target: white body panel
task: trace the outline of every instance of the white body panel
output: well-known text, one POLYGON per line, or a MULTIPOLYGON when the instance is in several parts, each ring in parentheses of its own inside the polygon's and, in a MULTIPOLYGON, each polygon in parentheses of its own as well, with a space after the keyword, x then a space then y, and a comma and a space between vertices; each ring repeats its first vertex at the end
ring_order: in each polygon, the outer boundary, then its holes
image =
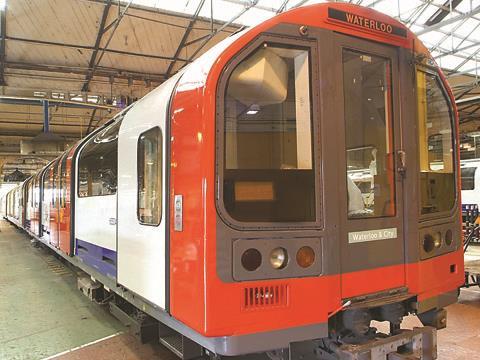
POLYGON ((461 196, 462 204, 476 204, 480 206, 480 162, 477 158, 477 160, 466 160, 461 162, 461 168, 478 168, 475 172, 474 179, 474 190, 461 190, 461 196))
POLYGON ((166 237, 165 176, 167 172, 166 155, 167 151, 166 146, 166 118, 171 94, 180 75, 176 75, 135 104, 125 117, 121 125, 119 139, 118 190, 118 241, 117 264, 117 280, 119 284, 140 295, 147 300, 164 309, 166 302, 166 267, 165 255, 166 237), (137 145, 141 133, 158 126, 161 130, 163 140, 162 213, 161 222, 159 226, 144 225, 140 223, 137 217, 137 145))
POLYGON ((80 240, 85 241, 110 250, 116 251, 116 228, 115 224, 116 214, 116 195, 112 195, 85 197, 78 197, 78 193, 75 194, 75 238, 80 240))

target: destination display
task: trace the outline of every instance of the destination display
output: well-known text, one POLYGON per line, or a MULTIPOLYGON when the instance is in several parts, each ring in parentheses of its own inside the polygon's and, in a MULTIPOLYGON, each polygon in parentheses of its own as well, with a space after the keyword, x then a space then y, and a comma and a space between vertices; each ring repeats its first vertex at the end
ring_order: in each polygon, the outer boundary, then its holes
POLYGON ((354 26, 368 30, 371 30, 387 34, 391 34, 407 38, 407 33, 406 29, 399 27, 380 21, 355 14, 343 11, 337 9, 329 8, 328 11, 328 17, 332 19, 347 23, 354 26))

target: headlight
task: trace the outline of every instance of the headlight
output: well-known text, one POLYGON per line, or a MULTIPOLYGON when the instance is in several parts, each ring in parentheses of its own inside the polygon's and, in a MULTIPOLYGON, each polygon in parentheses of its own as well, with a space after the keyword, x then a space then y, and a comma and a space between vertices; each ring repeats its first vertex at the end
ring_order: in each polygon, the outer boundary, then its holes
POLYGON ((288 263, 288 256, 287 252, 284 248, 280 247, 273 249, 270 255, 270 262, 273 268, 277 269, 281 269, 285 268, 288 263))
POLYGON ((311 247, 307 246, 303 246, 297 251, 296 258, 298 265, 303 268, 306 268, 310 266, 314 263, 315 259, 315 253, 313 249, 311 247))
POLYGON ((245 250, 243 254, 242 253, 241 262, 243 267, 248 271, 254 271, 259 268, 262 262, 262 258, 261 254, 257 249, 251 248, 246 250, 245 250))
POLYGON ((440 248, 440 247, 442 243, 442 236, 440 232, 436 232, 438 233, 435 233, 434 238, 434 244, 435 248, 440 248))

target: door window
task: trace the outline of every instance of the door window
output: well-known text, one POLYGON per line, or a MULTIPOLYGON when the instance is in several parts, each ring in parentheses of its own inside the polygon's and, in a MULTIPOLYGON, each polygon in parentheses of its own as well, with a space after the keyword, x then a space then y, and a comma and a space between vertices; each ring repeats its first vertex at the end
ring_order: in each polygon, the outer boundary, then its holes
POLYGON ((391 65, 389 60, 384 58, 351 50, 343 49, 343 58, 344 111, 346 132, 346 172, 348 203, 348 218, 382 217, 395 215, 395 186, 394 182, 392 118, 391 65))
POLYGON ((138 182, 138 192, 137 215, 140 223, 148 225, 159 225, 161 220, 162 210, 162 137, 160 129, 156 127, 141 134, 138 143, 137 153, 138 157, 138 166, 137 170, 138 182))

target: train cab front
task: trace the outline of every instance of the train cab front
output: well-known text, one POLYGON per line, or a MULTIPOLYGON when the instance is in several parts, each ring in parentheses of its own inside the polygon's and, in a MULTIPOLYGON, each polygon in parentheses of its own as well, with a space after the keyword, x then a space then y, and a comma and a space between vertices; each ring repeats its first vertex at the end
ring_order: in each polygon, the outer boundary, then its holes
MULTIPOLYGON (((400 352, 409 352, 424 359, 435 358, 435 332, 428 327, 407 332, 400 329, 401 319, 410 314, 417 314, 425 325, 441 328, 445 326, 444 306, 457 301, 457 289, 463 281, 463 263, 459 209, 457 136, 458 124, 452 95, 443 76, 409 30, 395 20, 373 11, 354 6, 329 3, 297 9, 279 16, 237 37, 214 63, 203 94, 212 95, 205 103, 215 105, 201 114, 214 118, 214 127, 192 125, 187 132, 193 137, 210 133, 211 150, 205 150, 205 177, 189 178, 188 185, 202 184, 198 201, 206 203, 205 224, 197 223, 197 229, 205 229, 204 283, 196 288, 205 291, 205 318, 194 321, 206 336, 222 342, 217 349, 220 356, 266 351, 281 357, 281 349, 290 348, 290 354, 301 354, 323 359, 344 359, 353 344, 363 351, 388 351, 386 343, 400 352), (373 320, 391 323, 386 333, 391 339, 388 343, 371 324, 373 320)), ((181 155, 175 154, 175 177, 190 170, 181 166, 181 155)), ((192 303, 178 301, 176 311, 192 309, 192 303)), ((187 97, 177 105, 188 105, 187 97)), ((173 116, 179 124, 182 114, 173 116)))

